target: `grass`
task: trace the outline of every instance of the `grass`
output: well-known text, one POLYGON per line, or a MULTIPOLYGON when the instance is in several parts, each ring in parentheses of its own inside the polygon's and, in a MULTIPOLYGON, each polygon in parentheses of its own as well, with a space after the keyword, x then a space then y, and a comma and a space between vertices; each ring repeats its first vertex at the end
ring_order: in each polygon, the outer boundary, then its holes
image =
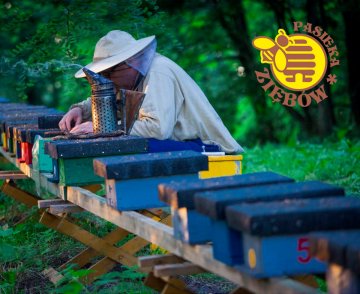
POLYGON ((244 157, 244 173, 248 173, 258 171, 273 171, 293 178, 299 181, 310 180, 318 180, 340 186, 345 188, 347 194, 360 195, 360 142, 351 141, 344 139, 338 143, 314 144, 298 144, 291 146, 269 144, 264 146, 260 146, 247 150, 244 157))
MULTIPOLYGON (((86 287, 80 282, 81 277, 88 274, 88 270, 77 270, 71 267, 64 272, 65 280, 55 288, 41 273, 44 269, 50 266, 56 268, 84 249, 83 245, 38 223, 38 215, 36 209, 29 210, 0 193, 0 293, 125 293, 154 293, 142 284, 144 275, 126 267, 117 266, 116 270, 105 275, 90 286, 86 287), (25 221, 18 224, 19 220, 27 216, 25 221)), ((270 144, 247 149, 244 158, 244 173, 259 171, 273 171, 300 180, 318 180, 344 187, 348 195, 360 196, 360 142, 351 141, 344 139, 336 144, 330 142, 320 145, 307 143, 290 146, 270 144)), ((201 293, 208 293, 212 288, 214 284, 221 284, 221 293, 225 293, 234 286, 211 274, 202 274, 195 277, 187 277, 187 282, 201 293)), ((102 236, 113 229, 114 225, 85 212, 74 215, 80 225, 95 234, 102 236)), ((31 191, 35 190, 31 180, 23 180, 17 182, 22 188, 31 191)), ((154 251, 148 246, 138 254, 143 255, 158 253, 159 249, 154 251)), ((0 162, 0 170, 9 169, 10 165, 0 162)), ((325 285, 320 286, 324 289, 325 285)))

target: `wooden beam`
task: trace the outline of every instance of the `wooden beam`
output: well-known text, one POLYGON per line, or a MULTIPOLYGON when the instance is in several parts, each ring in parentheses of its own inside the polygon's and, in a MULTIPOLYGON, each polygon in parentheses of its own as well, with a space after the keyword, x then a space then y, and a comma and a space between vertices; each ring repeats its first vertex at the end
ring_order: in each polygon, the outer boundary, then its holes
POLYGON ((314 275, 306 274, 303 275, 295 276, 290 277, 294 280, 301 283, 311 287, 314 288, 318 288, 319 286, 317 281, 314 275))
POLYGON ((82 187, 82 188, 94 193, 101 189, 102 187, 102 185, 100 184, 92 184, 90 185, 86 185, 82 187))
POLYGON ((65 277, 53 268, 51 267, 48 268, 42 271, 42 274, 49 279, 52 283, 56 285, 60 280, 64 278, 65 277))
POLYGON ((185 263, 171 264, 167 264, 155 265, 153 270, 154 274, 156 277, 169 276, 188 275, 201 273, 205 272, 205 270, 198 266, 193 264, 190 262, 183 262, 185 263))
POLYGON ((238 287, 236 288, 229 293, 231 294, 252 294, 254 293, 250 291, 243 287, 238 287))
POLYGON ((16 184, 12 181, 10 180, 6 180, 1 187, 1 191, 5 194, 11 197, 17 201, 22 203, 29 207, 37 206, 37 203, 40 198, 36 196, 22 190, 18 188, 16 184))
MULTIPOLYGON (((105 257, 98 262, 90 267, 89 266, 89 270, 93 270, 94 272, 86 276, 84 281, 88 284, 92 283, 96 278, 103 274, 104 274, 112 269, 116 264, 117 263, 107 257, 105 257)), ((123 245, 120 248, 128 253, 133 255, 149 244, 149 242, 137 236, 127 242, 123 245)), ((167 222, 168 220, 167 219, 171 217, 169 216, 161 221, 167 222)))
POLYGON ((184 288, 180 288, 176 287, 173 285, 168 283, 163 289, 161 293, 162 294, 183 294, 194 293, 184 288))
POLYGON ((117 262, 107 257, 105 257, 87 269, 91 271, 86 277, 81 278, 81 281, 88 285, 90 284, 100 276, 108 272, 112 269, 117 265, 117 262))
MULTIPOLYGON (((278 279, 258 280, 225 265, 212 257, 212 247, 209 245, 201 245, 191 246, 174 239, 173 234, 173 229, 166 225, 157 222, 135 212, 120 212, 106 204, 106 200, 92 193, 77 187, 67 187, 69 201, 104 219, 113 223, 169 251, 204 268, 254 292, 267 293, 310 293, 317 294, 316 290, 289 279, 284 278, 278 279)), ((64 196, 63 187, 49 182, 47 174, 40 174, 33 171, 27 164, 19 163, 1 148, 0 148, 0 153, 9 161, 15 165, 28 176, 32 178, 42 188, 56 196, 64 196)))
POLYGON ((165 218, 165 217, 170 214, 168 213, 161 208, 149 208, 145 210, 147 211, 154 215, 155 216, 159 217, 161 219, 165 218))
POLYGON ((83 210, 83 208, 71 203, 68 203, 64 204, 56 204, 50 205, 49 212, 52 214, 71 213, 82 212, 83 210))
POLYGON ((38 200, 38 208, 48 208, 52 205, 57 204, 64 204, 69 203, 62 199, 57 198, 55 199, 50 199, 42 200, 38 200))
POLYGON ((155 277, 153 273, 151 272, 150 272, 144 281, 144 285, 153 289, 159 292, 164 293, 174 294, 179 293, 193 293, 186 289, 186 284, 182 281, 178 279, 173 278, 169 279, 166 279, 155 277))
POLYGON ((131 266, 137 263, 137 258, 126 252, 120 248, 117 248, 113 246, 99 237, 96 236, 63 218, 58 217, 49 213, 45 211, 42 216, 39 222, 59 232, 69 236, 73 238, 86 245, 91 247, 102 255, 106 256, 124 265, 131 266))
POLYGON ((143 256, 138 258, 138 263, 139 267, 153 267, 156 265, 168 264, 181 263, 185 261, 184 259, 172 254, 168 254, 166 255, 157 255, 143 256))
POLYGON ((52 175, 51 174, 47 174, 39 173, 38 171, 34 171, 30 166, 25 163, 20 163, 15 161, 17 160, 13 158, 6 152, 1 148, 0 147, 0 152, 5 159, 10 162, 16 166, 28 177, 34 180, 36 184, 37 187, 40 187, 50 193, 56 196, 62 196, 63 194, 63 187, 54 183, 52 183, 47 179, 52 177, 52 175))
POLYGON ((173 235, 173 228, 161 223, 155 221, 136 212, 131 211, 121 212, 107 205, 106 200, 92 193, 78 187, 68 187, 67 194, 69 201, 82 207, 88 211, 125 229, 151 242, 156 244, 169 251, 204 268, 241 286, 243 286, 254 292, 267 293, 317 293, 316 290, 289 279, 277 279, 259 280, 252 277, 222 263, 212 258, 212 245, 199 245, 191 246, 175 239, 173 235))
MULTIPOLYGON (((77 264, 79 269, 80 268, 81 268, 91 261, 91 259, 99 255, 99 252, 90 247, 85 249, 60 267, 61 269, 65 269, 68 265, 73 264, 77 264)), ((113 244, 121 240, 126 237, 129 233, 129 232, 121 228, 116 228, 111 232, 104 237, 102 239, 110 244, 113 244)))
POLYGON ((172 277, 163 277, 162 280, 163 280, 167 283, 163 289, 161 293, 162 294, 182 294, 193 293, 193 292, 186 288, 186 285, 184 281, 180 279, 172 277))
POLYGON ((24 179, 28 178, 25 174, 20 171, 0 171, 0 180, 5 180, 10 179, 14 180, 15 179, 24 179))
POLYGON ((166 283, 165 281, 164 281, 160 278, 155 277, 151 271, 147 276, 144 281, 144 285, 153 289, 160 292, 165 287, 166 283))
MULTIPOLYGON (((104 257, 99 261, 95 264, 88 268, 94 271, 82 279, 83 283, 89 284, 93 282, 96 278, 105 273, 111 270, 117 263, 108 257, 104 257)), ((91 248, 87 248, 63 265, 60 267, 63 269, 70 264, 76 263, 79 269, 88 263, 89 263, 91 258, 99 255, 98 252, 91 248)), ((144 247, 149 244, 149 242, 139 237, 135 237, 126 243, 122 246, 120 248, 133 255, 144 247)), ((117 228, 112 232, 105 236, 103 239, 111 244, 115 243, 127 236, 130 233, 121 228, 117 228)), ((162 220, 166 222, 168 220, 162 220)))

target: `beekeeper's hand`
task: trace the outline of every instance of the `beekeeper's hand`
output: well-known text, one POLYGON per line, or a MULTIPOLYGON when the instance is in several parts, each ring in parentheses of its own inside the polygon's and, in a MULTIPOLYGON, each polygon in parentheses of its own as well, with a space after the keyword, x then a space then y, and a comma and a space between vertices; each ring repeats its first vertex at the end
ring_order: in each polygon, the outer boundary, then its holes
POLYGON ((75 126, 75 127, 71 129, 70 133, 76 135, 84 134, 93 133, 93 123, 90 121, 88 121, 75 126))
POLYGON ((82 109, 79 107, 75 107, 68 111, 63 117, 59 123, 59 126, 60 130, 65 131, 71 131, 72 129, 73 128, 81 124, 82 120, 82 109))

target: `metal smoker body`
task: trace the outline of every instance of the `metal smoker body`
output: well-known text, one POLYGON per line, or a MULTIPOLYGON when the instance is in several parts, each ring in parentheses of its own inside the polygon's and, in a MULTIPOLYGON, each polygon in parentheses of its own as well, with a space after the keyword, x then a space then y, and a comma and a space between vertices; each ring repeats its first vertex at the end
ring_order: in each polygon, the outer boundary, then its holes
POLYGON ((117 131, 116 100, 115 90, 114 85, 112 81, 84 67, 83 70, 91 87, 92 94, 91 95, 92 118, 93 124, 93 131, 95 134, 104 133, 111 133, 117 131))

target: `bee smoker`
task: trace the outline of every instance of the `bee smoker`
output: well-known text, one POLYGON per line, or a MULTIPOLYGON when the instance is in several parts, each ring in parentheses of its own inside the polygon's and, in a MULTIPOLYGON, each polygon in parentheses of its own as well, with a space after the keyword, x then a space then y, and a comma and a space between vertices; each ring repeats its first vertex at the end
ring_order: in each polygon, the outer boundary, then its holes
POLYGON ((116 103, 116 97, 114 89, 114 85, 112 81, 86 68, 82 68, 91 86, 91 103, 92 111, 93 131, 95 134, 104 133, 111 133, 117 130, 116 103))

